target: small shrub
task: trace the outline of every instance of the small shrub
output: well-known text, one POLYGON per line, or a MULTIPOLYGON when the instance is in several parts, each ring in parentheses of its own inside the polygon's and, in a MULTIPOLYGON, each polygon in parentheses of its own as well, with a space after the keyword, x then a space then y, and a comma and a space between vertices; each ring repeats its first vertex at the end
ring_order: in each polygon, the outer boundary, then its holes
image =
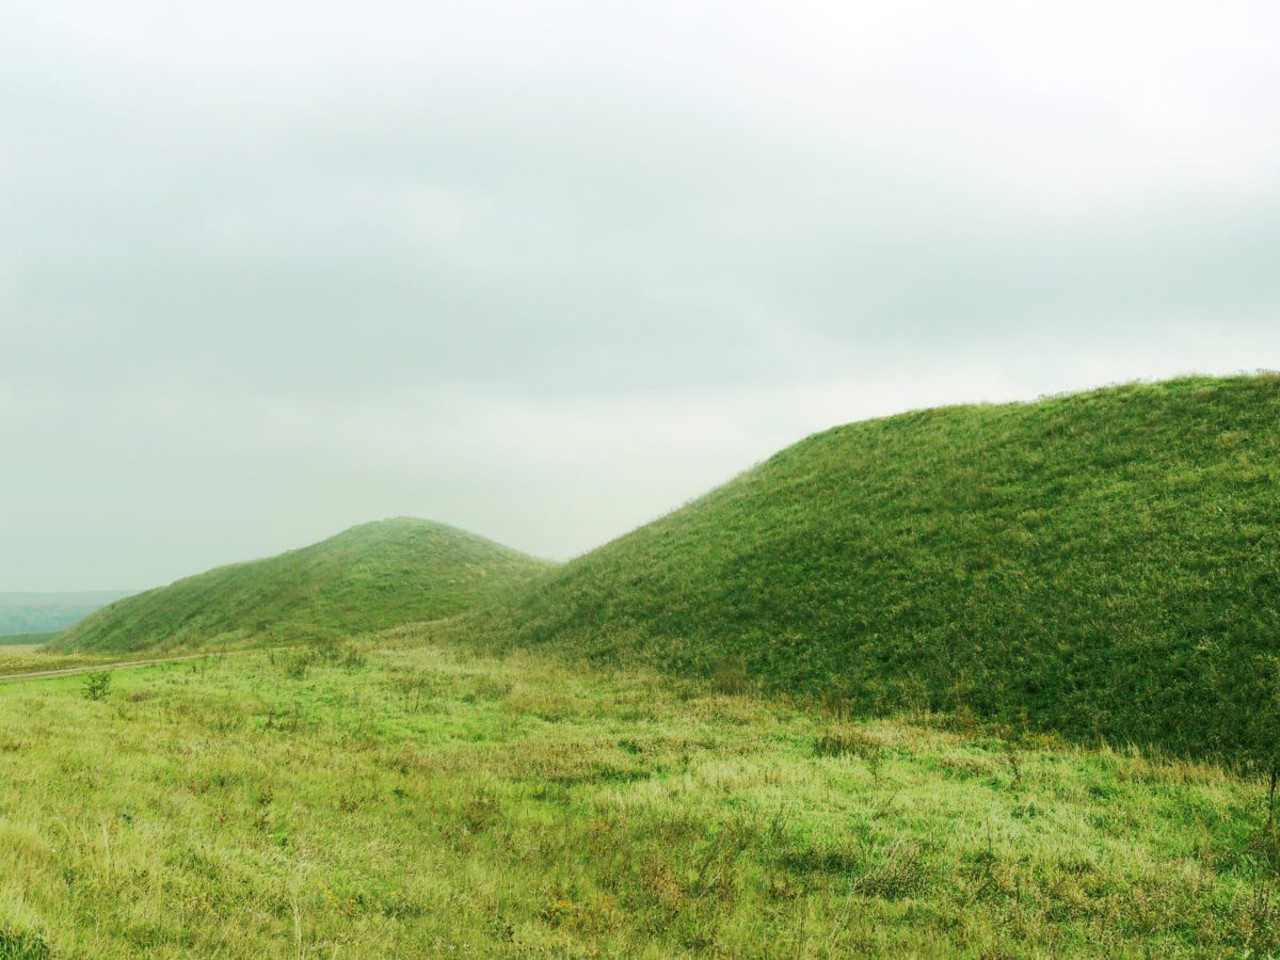
POLYGON ((86 676, 82 686, 82 691, 85 698, 94 701, 104 700, 109 692, 112 678, 110 671, 91 671, 86 676))

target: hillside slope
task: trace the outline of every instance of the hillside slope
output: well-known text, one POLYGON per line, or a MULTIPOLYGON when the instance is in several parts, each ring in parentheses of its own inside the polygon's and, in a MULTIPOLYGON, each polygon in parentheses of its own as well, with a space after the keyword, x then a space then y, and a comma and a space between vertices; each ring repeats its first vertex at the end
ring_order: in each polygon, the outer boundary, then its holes
POLYGON ((598 662, 638 662, 681 673, 737 672, 770 690, 826 697, 859 713, 910 707, 974 712, 1086 738, 1097 736, 1163 745, 1174 750, 1253 756, 1272 749, 1275 697, 1280 635, 1280 377, 1267 375, 1125 386, 1023 404, 934 409, 839 427, 807 438, 705 497, 560 568, 508 604, 475 620, 471 635, 490 649, 545 643, 598 662))
POLYGON ((276 640, 328 637, 452 615, 494 598, 547 568, 550 564, 449 526, 416 519, 401 518, 357 526, 320 543, 263 560, 227 566, 113 603, 67 630, 49 647, 69 651, 127 651, 262 638, 276 640))

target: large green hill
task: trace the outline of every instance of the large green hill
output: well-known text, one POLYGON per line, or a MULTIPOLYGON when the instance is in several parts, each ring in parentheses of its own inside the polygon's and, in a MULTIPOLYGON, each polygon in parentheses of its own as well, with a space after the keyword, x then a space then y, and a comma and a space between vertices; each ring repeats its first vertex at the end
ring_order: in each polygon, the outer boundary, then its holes
POLYGON ((322 638, 454 615, 512 589, 551 565, 480 537, 442 524, 402 518, 357 526, 320 543, 263 560, 227 566, 113 603, 65 631, 50 647, 61 650, 124 651, 262 639, 279 640, 322 638))
POLYGON ((972 712, 1069 734, 1160 744, 1177 751, 1253 755, 1272 748, 1280 632, 1280 376, 1258 376, 1123 386, 1025 404, 934 409, 839 427, 803 440, 703 498, 566 565, 467 628, 489 648, 543 644, 595 662, 638 662, 681 673, 719 673, 776 691, 825 697, 861 713, 908 707, 972 712))

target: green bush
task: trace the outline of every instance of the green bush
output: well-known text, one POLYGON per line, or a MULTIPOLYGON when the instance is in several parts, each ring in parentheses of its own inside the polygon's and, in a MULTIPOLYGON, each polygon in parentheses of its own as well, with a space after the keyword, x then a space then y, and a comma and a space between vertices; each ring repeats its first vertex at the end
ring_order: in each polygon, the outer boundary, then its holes
POLYGON ((112 679, 109 671, 103 670, 88 673, 85 677, 82 687, 83 694, 88 700, 97 701, 105 699, 109 692, 112 679))

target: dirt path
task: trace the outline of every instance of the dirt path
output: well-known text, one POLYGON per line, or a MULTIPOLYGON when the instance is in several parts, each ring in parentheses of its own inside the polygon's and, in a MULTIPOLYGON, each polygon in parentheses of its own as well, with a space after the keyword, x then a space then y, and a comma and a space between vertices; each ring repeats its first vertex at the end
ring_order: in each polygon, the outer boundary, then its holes
POLYGON ((200 659, 210 656, 211 654, 204 653, 146 660, 132 660, 108 662, 40 671, 23 672, 0 675, 0 682, 10 682, 37 679, 44 679, 61 676, 100 671, 109 671, 134 667, 141 667, 200 659))

